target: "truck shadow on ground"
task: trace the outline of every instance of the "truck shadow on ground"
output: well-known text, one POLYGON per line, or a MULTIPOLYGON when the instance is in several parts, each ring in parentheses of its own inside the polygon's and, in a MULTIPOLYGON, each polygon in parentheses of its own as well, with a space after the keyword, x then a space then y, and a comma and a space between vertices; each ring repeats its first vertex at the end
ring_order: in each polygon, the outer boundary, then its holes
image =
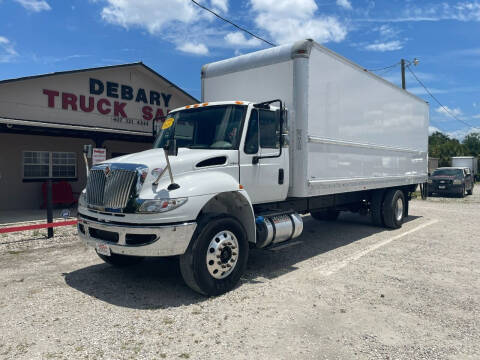
MULTIPOLYGON (((103 263, 90 266, 65 274, 65 281, 71 287, 88 295, 116 306, 138 309, 160 309, 200 303, 208 299, 196 293, 186 286, 181 276, 177 258, 153 258, 146 259, 140 264, 125 268, 116 268, 103 263)), ((276 251, 253 249, 250 252, 247 270, 240 283, 253 283, 258 282, 258 278, 272 279, 297 269, 296 264, 302 261, 322 254, 375 234, 389 230, 372 226, 367 218, 352 214, 342 214, 337 222, 321 222, 313 220, 310 216, 304 218, 304 230, 297 245, 276 251)), ((417 218, 410 216, 407 221, 411 221, 417 218)))

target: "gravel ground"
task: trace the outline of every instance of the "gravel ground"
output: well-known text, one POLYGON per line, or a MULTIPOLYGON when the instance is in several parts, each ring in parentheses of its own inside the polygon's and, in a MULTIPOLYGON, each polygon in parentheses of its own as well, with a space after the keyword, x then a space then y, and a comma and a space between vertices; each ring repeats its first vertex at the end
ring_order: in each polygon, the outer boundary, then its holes
POLYGON ((478 267, 480 231, 480 193, 463 199, 438 198, 412 201, 409 221, 399 230, 389 231, 371 226, 365 218, 351 214, 342 214, 339 221, 331 223, 317 222, 306 216, 304 234, 296 241, 275 250, 251 250, 248 268, 240 286, 228 294, 215 298, 204 298, 194 293, 183 284, 176 259, 150 259, 130 269, 116 269, 102 263, 90 248, 85 248, 75 237, 73 228, 65 228, 51 241, 38 234, 36 241, 27 241, 28 234, 19 239, 11 236, 0 237, 0 359, 182 359, 209 359, 216 357, 235 359, 454 359, 480 359, 480 271, 478 267))

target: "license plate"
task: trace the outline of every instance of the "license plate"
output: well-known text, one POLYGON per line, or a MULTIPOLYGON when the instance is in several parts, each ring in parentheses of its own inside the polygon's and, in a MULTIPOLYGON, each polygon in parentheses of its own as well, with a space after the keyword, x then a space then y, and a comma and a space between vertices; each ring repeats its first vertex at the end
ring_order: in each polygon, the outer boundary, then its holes
POLYGON ((439 189, 443 189, 447 188, 443 185, 438 186, 439 189))
POLYGON ((102 244, 97 243, 96 245, 96 249, 97 253, 106 256, 111 256, 111 254, 110 249, 108 245, 102 244))

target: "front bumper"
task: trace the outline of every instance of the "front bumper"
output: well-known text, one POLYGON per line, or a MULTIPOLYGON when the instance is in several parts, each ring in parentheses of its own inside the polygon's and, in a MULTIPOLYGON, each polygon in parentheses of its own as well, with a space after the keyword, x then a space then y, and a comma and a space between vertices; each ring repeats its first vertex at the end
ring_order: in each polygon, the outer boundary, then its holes
POLYGON ((99 244, 105 244, 109 246, 112 253, 132 256, 153 257, 181 255, 186 251, 197 225, 196 222, 189 222, 180 224, 156 226, 148 225, 123 225, 113 224, 87 219, 79 215, 78 220, 78 236, 89 246, 95 247, 99 244), (149 242, 138 244, 128 244, 129 238, 143 238, 149 238, 149 242))
POLYGON ((463 192, 464 184, 459 184, 461 185, 455 184, 439 184, 441 185, 436 184, 432 185, 433 184, 429 184, 428 188, 429 192, 441 194, 460 194, 463 192), (440 186, 442 186, 445 188, 440 188, 440 186))

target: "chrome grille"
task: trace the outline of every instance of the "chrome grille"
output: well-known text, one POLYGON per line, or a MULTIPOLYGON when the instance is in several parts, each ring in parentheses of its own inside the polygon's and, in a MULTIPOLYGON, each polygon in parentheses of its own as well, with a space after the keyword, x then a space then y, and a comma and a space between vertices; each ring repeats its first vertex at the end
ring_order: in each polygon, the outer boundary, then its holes
POLYGON ((87 203, 91 205, 98 206, 103 206, 104 202, 104 192, 106 176, 103 170, 95 170, 91 169, 89 175, 87 182, 87 189, 86 193, 87 197, 87 203))
POLYGON ((131 191, 137 175, 137 171, 133 170, 120 169, 116 168, 112 169, 108 168, 96 169, 89 170, 90 172, 87 183, 87 201, 89 205, 96 207, 100 207, 108 209, 122 209, 126 207, 131 191))

